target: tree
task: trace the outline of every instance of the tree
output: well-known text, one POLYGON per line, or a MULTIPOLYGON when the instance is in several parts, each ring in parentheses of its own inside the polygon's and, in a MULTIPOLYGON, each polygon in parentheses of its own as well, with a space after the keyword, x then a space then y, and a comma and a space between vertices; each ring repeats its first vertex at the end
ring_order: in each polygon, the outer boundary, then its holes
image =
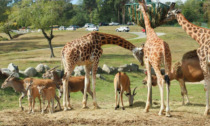
POLYGON ((32 28, 37 29, 41 29, 42 33, 47 40, 51 51, 51 53, 50 58, 55 57, 53 50, 52 43, 52 39, 54 38, 53 31, 53 25, 54 25, 58 24, 61 19, 61 15, 64 9, 66 0, 24 0, 23 0, 22 1, 17 3, 16 6, 18 9, 16 10, 18 11, 13 13, 13 17, 15 17, 14 19, 16 20, 19 26, 24 26, 26 27, 30 26, 32 28), (50 30, 49 36, 48 34, 47 34, 46 30, 50 30))
POLYGON ((206 0, 204 3, 203 7, 204 11, 204 17, 206 21, 207 22, 209 27, 210 27, 210 1, 206 0))
POLYGON ((12 37, 10 33, 13 23, 8 19, 11 12, 11 10, 10 12, 11 7, 7 5, 13 0, 1 0, 0 3, 0 13, 1 11, 0 16, 0 31, 4 32, 5 33, 9 36, 10 39, 12 39, 12 37))

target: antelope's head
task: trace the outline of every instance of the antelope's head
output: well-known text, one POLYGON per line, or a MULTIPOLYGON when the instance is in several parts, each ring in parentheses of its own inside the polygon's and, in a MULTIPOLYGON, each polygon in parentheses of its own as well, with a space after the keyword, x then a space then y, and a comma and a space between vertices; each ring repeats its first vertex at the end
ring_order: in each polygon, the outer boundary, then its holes
POLYGON ((135 90, 136 90, 137 87, 135 87, 133 91, 133 94, 132 92, 125 94, 128 98, 129 100, 129 106, 132 106, 134 101, 134 97, 136 94, 135 90))
POLYGON ((53 79, 53 72, 56 71, 54 70, 60 66, 57 66, 51 69, 46 71, 42 76, 44 79, 53 79))
POLYGON ((13 83, 13 80, 16 78, 13 76, 14 74, 13 72, 2 84, 1 88, 3 89, 7 87, 11 87, 13 83))

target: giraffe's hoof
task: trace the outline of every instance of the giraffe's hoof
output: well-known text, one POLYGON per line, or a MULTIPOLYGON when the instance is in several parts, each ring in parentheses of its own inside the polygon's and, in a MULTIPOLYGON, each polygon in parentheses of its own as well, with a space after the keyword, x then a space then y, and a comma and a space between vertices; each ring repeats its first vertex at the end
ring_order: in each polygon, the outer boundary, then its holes
POLYGON ((62 110, 67 111, 67 107, 63 107, 65 108, 62 110))
POLYGON ((124 106, 123 108, 122 106, 122 110, 125 110, 124 106))
POLYGON ((206 111, 205 109, 204 116, 208 116, 209 110, 208 108, 206 111))
POLYGON ((100 109, 102 108, 98 106, 94 106, 94 109, 100 109))
POLYGON ((117 110, 117 107, 115 107, 115 110, 117 110))
POLYGON ((24 111, 24 107, 21 107, 21 111, 24 111))
POLYGON ((157 114, 160 116, 164 115, 163 114, 163 112, 162 111, 157 114))
POLYGON ((144 112, 147 113, 149 112, 149 109, 144 109, 144 112))
POLYGON ((171 117, 170 112, 166 112, 166 117, 171 117))
POLYGON ((89 109, 89 107, 85 106, 83 107, 81 108, 83 109, 89 109))

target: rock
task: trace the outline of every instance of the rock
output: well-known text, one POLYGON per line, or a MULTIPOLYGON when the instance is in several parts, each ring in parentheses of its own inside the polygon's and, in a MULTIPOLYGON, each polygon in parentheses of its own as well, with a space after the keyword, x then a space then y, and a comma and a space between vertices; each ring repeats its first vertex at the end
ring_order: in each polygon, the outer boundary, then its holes
POLYGON ((77 66, 76 68, 75 66, 74 72, 74 76, 80 76, 85 75, 85 71, 84 66, 77 66))
POLYGON ((136 64, 130 63, 129 67, 130 65, 130 71, 137 72, 139 68, 140 67, 136 64))
POLYGON ((30 68, 27 68, 24 72, 25 75, 29 77, 34 77, 37 73, 36 69, 32 67, 28 67, 30 68))
POLYGON ((143 73, 145 74, 145 70, 143 69, 138 69, 138 72, 143 73))
POLYGON ((103 80, 107 80, 102 76, 100 75, 102 74, 96 74, 96 78, 102 79, 103 80))
POLYGON ((11 62, 8 66, 8 69, 12 72, 19 73, 19 71, 18 66, 17 66, 12 63, 11 62))
POLYGON ((45 71, 46 73, 46 71, 51 69, 50 68, 48 65, 44 65, 45 71))
POLYGON ((118 69, 118 72, 126 72, 130 71, 130 65, 126 64, 125 65, 121 65, 118 69))
POLYGON ((118 68, 116 67, 111 66, 110 69, 111 69, 111 73, 117 73, 118 72, 118 68))
POLYGON ((111 68, 105 64, 104 64, 102 68, 103 71, 109 74, 111 73, 111 68))
POLYGON ((35 69, 36 69, 36 71, 40 73, 44 73, 45 72, 45 68, 43 64, 38 64, 35 69))
POLYGON ((3 75, 7 76, 7 77, 10 76, 11 74, 13 74, 13 76, 19 78, 19 73, 16 72, 13 72, 9 69, 8 68, 1 68, 1 72, 3 75), (13 73, 14 73, 14 74, 13 73))
POLYGON ((103 72, 102 68, 98 66, 97 74, 98 73, 103 73, 103 72))

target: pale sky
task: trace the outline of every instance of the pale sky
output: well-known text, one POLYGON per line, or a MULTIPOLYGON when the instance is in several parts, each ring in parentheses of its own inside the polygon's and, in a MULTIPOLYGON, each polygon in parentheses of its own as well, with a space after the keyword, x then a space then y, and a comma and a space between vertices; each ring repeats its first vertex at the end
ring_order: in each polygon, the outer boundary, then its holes
MULTIPOLYGON (((164 3, 169 1, 171 2, 174 2, 178 0, 160 0, 158 1, 164 3)), ((75 4, 76 4, 78 0, 72 0, 72 3, 75 4)), ((182 0, 184 4, 184 2, 187 0, 182 0)), ((151 0, 155 2, 157 1, 155 0, 151 0)))

